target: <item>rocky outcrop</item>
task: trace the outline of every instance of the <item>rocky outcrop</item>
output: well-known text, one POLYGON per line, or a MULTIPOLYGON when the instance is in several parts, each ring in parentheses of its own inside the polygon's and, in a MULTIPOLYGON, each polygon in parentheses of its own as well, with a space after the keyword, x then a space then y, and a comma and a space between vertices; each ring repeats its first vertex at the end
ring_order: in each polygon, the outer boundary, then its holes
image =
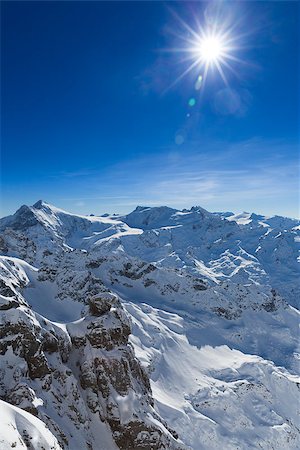
MULTIPOLYGON (((21 270, 8 278, 10 264, 15 263, 6 261, 6 279, 3 275, 1 287, 2 298, 0 333, 0 391, 1 399, 26 411, 42 420, 57 439, 62 449, 76 449, 79 445, 92 450, 106 450, 116 448, 127 450, 132 449, 148 449, 179 448, 174 435, 166 428, 153 408, 153 401, 148 376, 135 357, 132 347, 128 342, 130 331, 130 324, 116 295, 104 289, 100 281, 95 284, 95 278, 84 273, 76 278, 76 282, 88 297, 82 300, 82 309, 84 316, 80 320, 63 325, 56 324, 34 312, 21 294, 26 279, 21 270), (95 285, 100 286, 102 290, 95 294, 95 285), (107 447, 109 439, 112 443, 107 447)), ((53 269, 45 267, 37 276, 38 283, 45 283, 47 274, 52 283, 57 275, 53 269)), ((74 278, 70 270, 66 291, 71 288, 74 278)))

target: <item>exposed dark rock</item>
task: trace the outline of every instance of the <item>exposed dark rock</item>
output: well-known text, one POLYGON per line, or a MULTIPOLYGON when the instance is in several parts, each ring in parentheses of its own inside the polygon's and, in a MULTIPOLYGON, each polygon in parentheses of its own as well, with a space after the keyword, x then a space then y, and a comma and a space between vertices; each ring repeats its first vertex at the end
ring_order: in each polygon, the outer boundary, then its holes
POLYGON ((167 443, 162 441, 162 432, 156 428, 144 425, 145 423, 137 421, 131 421, 125 425, 121 424, 118 420, 114 420, 110 419, 109 423, 113 432, 114 437, 118 446, 122 450, 160 450, 168 448, 167 443))
POLYGON ((140 266, 133 266, 133 264, 129 262, 125 264, 124 265, 123 269, 118 272, 119 275, 124 276, 133 280, 137 280, 150 273, 156 270, 156 267, 152 264, 141 263, 140 266))
POLYGON ((18 301, 14 300, 10 298, 4 302, 2 301, 0 305, 0 310, 5 311, 3 310, 8 310, 12 308, 17 308, 19 305, 18 301))
POLYGON ((207 290, 207 286, 203 283, 204 284, 196 284, 192 287, 196 290, 199 291, 207 290))
POLYGON ((156 283, 155 281, 148 278, 144 281, 144 286, 147 287, 152 286, 150 285, 155 285, 156 283))
POLYGON ((6 284, 4 280, 0 279, 0 294, 6 297, 14 297, 16 296, 13 290, 6 284))
POLYGON ((5 241, 1 235, 0 237, 0 252, 4 254, 6 254, 8 251, 8 247, 5 241))
POLYGON ((228 320, 232 320, 238 318, 242 313, 242 311, 241 310, 237 310, 231 311, 230 309, 226 309, 221 307, 216 307, 211 309, 218 315, 228 320))
POLYGON ((91 269, 95 269, 100 267, 101 265, 105 260, 102 258, 100 258, 96 260, 93 260, 87 263, 86 266, 87 268, 91 269))
POLYGON ((89 299, 89 309, 91 314, 95 316, 101 316, 109 312, 113 304, 115 304, 117 300, 117 297, 109 293, 104 293, 102 294, 96 295, 89 299))

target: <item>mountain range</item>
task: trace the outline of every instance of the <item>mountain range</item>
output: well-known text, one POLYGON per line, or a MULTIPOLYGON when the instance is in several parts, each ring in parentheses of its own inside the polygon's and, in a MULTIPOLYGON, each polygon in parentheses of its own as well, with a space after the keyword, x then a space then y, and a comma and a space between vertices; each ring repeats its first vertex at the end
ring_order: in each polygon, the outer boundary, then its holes
POLYGON ((172 449, 177 450, 300 449, 299 406, 299 279, 300 220, 278 216, 265 216, 252 213, 209 212, 198 206, 180 211, 169 207, 138 207, 127 215, 108 214, 84 216, 68 213, 41 200, 31 206, 23 206, 13 215, 0 219, 0 410, 1 416, 0 449, 138 450, 172 449))

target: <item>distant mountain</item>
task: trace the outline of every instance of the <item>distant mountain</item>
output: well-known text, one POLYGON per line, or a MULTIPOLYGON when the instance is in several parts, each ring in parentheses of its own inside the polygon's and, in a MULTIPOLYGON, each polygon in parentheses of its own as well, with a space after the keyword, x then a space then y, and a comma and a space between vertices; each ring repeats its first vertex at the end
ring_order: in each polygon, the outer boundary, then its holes
POLYGON ((0 220, 0 369, 1 417, 5 417, 5 427, 0 429, 0 448, 66 449, 75 450, 83 448, 98 450, 165 449, 296 449, 300 447, 298 423, 297 398, 300 380, 297 375, 299 349, 298 328, 300 221, 279 216, 269 217, 252 213, 211 213, 198 206, 180 211, 166 206, 152 207, 139 206, 127 215, 82 216, 69 213, 39 200, 32 206, 23 206, 13 215, 0 220))

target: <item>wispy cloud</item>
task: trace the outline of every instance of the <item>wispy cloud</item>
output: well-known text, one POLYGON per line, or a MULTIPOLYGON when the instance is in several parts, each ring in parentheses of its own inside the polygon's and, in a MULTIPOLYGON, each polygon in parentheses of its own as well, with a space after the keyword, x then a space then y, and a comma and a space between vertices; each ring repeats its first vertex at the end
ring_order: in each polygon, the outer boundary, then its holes
MULTIPOLYGON (((117 212, 125 212, 139 204, 152 206, 164 204, 180 208, 198 204, 211 210, 252 210, 269 214, 297 215, 297 198, 299 174, 298 156, 296 146, 293 153, 293 144, 287 144, 280 141, 269 141, 256 138, 250 140, 229 145, 218 143, 210 144, 204 152, 169 150, 155 156, 146 156, 121 162, 103 171, 95 172, 91 176, 76 179, 76 191, 82 195, 76 196, 76 202, 84 202, 85 207, 91 209, 96 203, 102 211, 117 212), (295 154, 288 161, 284 154, 288 150, 288 154, 295 154)), ((66 196, 60 199, 67 202, 66 196)))

